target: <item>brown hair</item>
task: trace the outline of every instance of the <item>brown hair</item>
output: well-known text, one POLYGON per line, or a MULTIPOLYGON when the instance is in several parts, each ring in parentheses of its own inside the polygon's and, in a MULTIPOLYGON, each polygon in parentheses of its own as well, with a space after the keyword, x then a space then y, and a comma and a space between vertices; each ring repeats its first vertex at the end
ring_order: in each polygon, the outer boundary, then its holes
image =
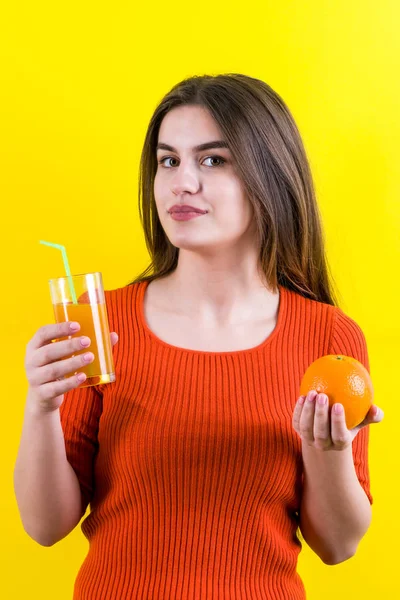
POLYGON ((148 127, 141 156, 139 176, 139 212, 151 263, 131 284, 163 277, 173 271, 177 266, 179 249, 171 244, 160 223, 154 197, 154 180, 157 169, 156 147, 160 125, 166 114, 174 108, 185 105, 197 105, 207 109, 220 128, 232 154, 238 174, 244 184, 249 199, 254 209, 260 253, 260 268, 271 290, 276 292, 279 284, 308 298, 338 306, 325 254, 323 232, 310 168, 300 134, 289 109, 278 94, 263 81, 241 74, 231 73, 212 76, 208 75, 190 77, 175 85, 164 97, 155 110, 148 127))

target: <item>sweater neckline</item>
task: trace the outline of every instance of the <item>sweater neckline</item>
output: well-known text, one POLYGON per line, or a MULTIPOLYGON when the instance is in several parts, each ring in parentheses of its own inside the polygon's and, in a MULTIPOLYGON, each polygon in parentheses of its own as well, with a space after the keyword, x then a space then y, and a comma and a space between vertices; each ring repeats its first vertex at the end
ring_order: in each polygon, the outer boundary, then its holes
POLYGON ((210 351, 196 350, 174 345, 164 341, 153 332, 148 325, 145 318, 144 307, 144 301, 145 293, 150 281, 147 280, 140 283, 138 298, 138 313, 141 325, 153 342, 166 348, 184 353, 193 355, 214 356, 229 356, 249 354, 261 351, 267 346, 271 344, 279 334, 286 319, 287 301, 287 294, 288 290, 283 286, 278 283, 279 297, 277 320, 275 327, 271 333, 259 344, 251 348, 235 350, 236 351, 210 351))

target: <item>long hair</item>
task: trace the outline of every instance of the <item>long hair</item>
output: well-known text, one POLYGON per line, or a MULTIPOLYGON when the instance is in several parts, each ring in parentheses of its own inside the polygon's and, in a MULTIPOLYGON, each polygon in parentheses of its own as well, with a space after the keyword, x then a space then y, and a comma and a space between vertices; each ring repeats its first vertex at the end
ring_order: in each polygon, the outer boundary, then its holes
POLYGON ((308 298, 333 305, 338 305, 333 288, 333 281, 325 255, 323 230, 308 159, 299 131, 287 106, 278 94, 261 80, 237 73, 194 76, 179 82, 165 95, 155 110, 148 127, 141 155, 139 175, 139 213, 151 262, 146 269, 129 284, 160 278, 174 271, 178 263, 179 249, 170 242, 160 223, 154 197, 154 181, 157 169, 156 148, 161 121, 169 111, 179 106, 196 105, 207 109, 220 128, 232 154, 238 174, 244 185, 247 196, 254 209, 259 247, 259 266, 271 290, 276 291, 279 284, 308 298))

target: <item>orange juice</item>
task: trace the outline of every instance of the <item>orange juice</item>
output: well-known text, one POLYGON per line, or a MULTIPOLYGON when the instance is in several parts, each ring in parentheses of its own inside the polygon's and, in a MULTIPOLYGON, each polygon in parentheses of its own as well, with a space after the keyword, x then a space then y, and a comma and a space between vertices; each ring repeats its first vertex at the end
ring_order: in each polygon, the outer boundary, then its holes
MULTIPOLYGON (((75 337, 88 336, 91 341, 91 346, 71 355, 83 354, 90 351, 94 354, 94 358, 93 362, 85 366, 83 363, 77 372, 84 372, 88 378, 78 387, 84 387, 104 383, 109 383, 115 381, 111 342, 110 337, 106 307, 106 303, 96 303, 90 304, 81 297, 78 302, 85 302, 76 304, 70 302, 53 304, 54 313, 56 322, 75 321, 80 324, 80 330, 75 334, 69 337, 75 337)), ((72 372, 66 376, 72 375, 72 372)))

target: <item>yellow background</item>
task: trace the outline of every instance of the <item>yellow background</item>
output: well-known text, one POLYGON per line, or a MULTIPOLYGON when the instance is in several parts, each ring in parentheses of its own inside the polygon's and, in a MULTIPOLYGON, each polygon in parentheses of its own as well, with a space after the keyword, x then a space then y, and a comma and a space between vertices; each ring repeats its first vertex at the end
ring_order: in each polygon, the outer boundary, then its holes
POLYGON ((354 559, 332 568, 325 565, 305 545, 298 565, 310 600, 394 598, 397 590, 399 523, 397 516, 398 480, 397 420, 399 416, 399 288, 400 231, 399 184, 399 77, 400 67, 399 6, 396 0, 357 0, 257 2, 145 2, 54 2, 40 0, 14 3, 0 9, 0 189, 2 210, 0 295, 3 319, 1 326, 2 410, 0 444, 2 539, 0 546, 1 598, 71 599, 74 579, 88 547, 79 527, 51 549, 40 547, 23 532, 13 494, 12 473, 20 435, 27 385, 24 368, 25 345, 39 326, 53 321, 47 278, 64 274, 60 253, 39 244, 40 239, 66 244, 73 273, 100 270, 107 290, 127 284, 148 262, 137 210, 137 174, 141 148, 148 122, 157 103, 173 84, 192 74, 240 72, 263 79, 284 98, 298 123, 311 163, 324 222, 329 261, 343 298, 342 309, 360 324, 367 338, 376 403, 385 410, 385 421, 371 428, 370 467, 374 499, 372 524, 354 559))

